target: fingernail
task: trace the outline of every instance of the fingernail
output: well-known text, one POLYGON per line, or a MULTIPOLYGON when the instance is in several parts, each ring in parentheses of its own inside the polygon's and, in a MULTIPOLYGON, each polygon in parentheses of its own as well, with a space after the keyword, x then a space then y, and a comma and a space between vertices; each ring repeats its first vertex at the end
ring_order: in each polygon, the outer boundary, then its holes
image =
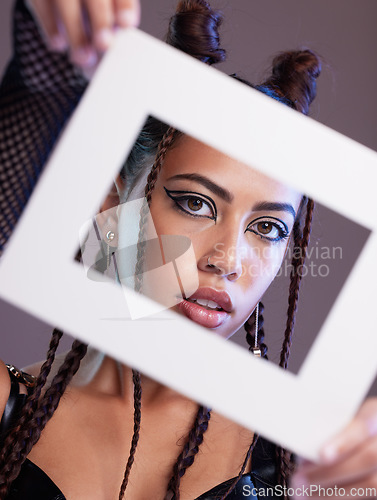
POLYGON ((328 445, 326 445, 321 451, 321 457, 324 462, 329 464, 334 462, 336 459, 338 455, 338 450, 336 446, 332 444, 328 445))
POLYGON ((136 27, 139 23, 139 17, 135 9, 126 9, 119 11, 117 15, 117 22, 120 26, 125 27, 136 27))
POLYGON ((49 38, 49 44, 52 50, 55 51, 60 52, 64 51, 68 48, 68 44, 66 39, 63 35, 59 34, 57 34, 49 38))
POLYGON ((113 41, 114 36, 111 30, 106 28, 100 30, 95 34, 94 39, 94 43, 98 50, 102 52, 106 51, 111 45, 113 41))
POLYGON ((98 58, 96 52, 92 48, 86 47, 82 47, 73 50, 71 56, 72 61, 77 65, 83 68, 90 68, 94 66, 97 62, 98 58))
POLYGON ((377 418, 372 418, 367 421, 367 423, 368 431, 370 436, 372 437, 376 435, 377 435, 377 418))

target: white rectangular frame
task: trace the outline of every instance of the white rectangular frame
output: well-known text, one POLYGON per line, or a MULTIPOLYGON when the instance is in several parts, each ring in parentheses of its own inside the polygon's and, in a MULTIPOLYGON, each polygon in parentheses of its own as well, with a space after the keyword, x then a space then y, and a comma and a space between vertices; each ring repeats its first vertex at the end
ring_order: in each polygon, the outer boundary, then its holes
POLYGON ((344 426, 357 409, 377 371, 377 336, 373 330, 374 300, 371 287, 377 282, 376 268, 372 264, 377 254, 377 218, 374 188, 377 183, 377 153, 288 108, 153 38, 137 30, 130 29, 118 33, 116 43, 106 56, 58 144, 13 235, 0 265, 0 297, 61 328, 194 399, 204 402, 223 414, 310 459, 316 459, 321 445, 344 426), (189 321, 168 312, 154 321, 129 321, 121 288, 105 284, 101 288, 86 278, 73 258, 81 225, 94 214, 112 179, 117 173, 148 115, 152 115, 239 160, 250 165, 312 197, 332 209, 370 229, 371 234, 298 375, 284 372, 272 364, 251 357, 248 352, 211 334, 189 321), (365 311, 358 318, 356 347, 354 327, 348 312, 359 309, 365 311), (263 388, 257 394, 249 392, 250 380, 263 380, 263 388), (195 359, 195 371, 181 370, 185 360, 195 359), (283 151, 290 151, 285 159, 283 151))

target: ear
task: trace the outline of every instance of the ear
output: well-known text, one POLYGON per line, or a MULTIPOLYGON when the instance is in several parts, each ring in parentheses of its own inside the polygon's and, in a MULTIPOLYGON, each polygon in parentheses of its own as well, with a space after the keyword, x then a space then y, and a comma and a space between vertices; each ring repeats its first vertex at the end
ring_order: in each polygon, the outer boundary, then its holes
POLYGON ((113 183, 111 189, 100 208, 100 212, 103 212, 111 208, 115 207, 119 205, 122 194, 126 187, 126 183, 119 173, 117 177, 113 183))
POLYGON ((101 206, 99 212, 95 217, 98 229, 102 240, 106 242, 109 246, 116 247, 118 246, 118 222, 117 207, 119 206, 122 195, 126 187, 126 182, 121 177, 119 173, 117 177, 114 181, 109 192, 101 206), (114 239, 109 239, 110 233, 114 233, 114 239))

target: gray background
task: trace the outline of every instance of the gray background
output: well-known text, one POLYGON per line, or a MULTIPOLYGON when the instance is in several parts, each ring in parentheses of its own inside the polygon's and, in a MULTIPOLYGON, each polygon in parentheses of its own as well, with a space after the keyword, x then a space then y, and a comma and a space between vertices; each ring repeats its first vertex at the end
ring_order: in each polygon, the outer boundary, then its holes
MULTIPOLYGON (((326 59, 318 85, 318 98, 310 113, 313 118, 376 150, 377 104, 375 94, 375 83, 377 79, 377 65, 375 59, 377 36, 377 2, 370 0, 355 1, 351 0, 315 0, 303 2, 299 0, 259 0, 219 0, 211 3, 224 11, 225 21, 221 30, 223 47, 227 49, 228 60, 218 68, 227 73, 236 73, 256 83, 263 79, 273 55, 279 51, 305 47, 313 48, 326 59)), ((290 369, 296 372, 329 310, 366 237, 366 231, 320 206, 315 217, 312 241, 314 247, 342 247, 342 259, 331 259, 325 262, 312 259, 314 265, 328 264, 330 273, 327 278, 309 278, 303 283, 290 369)), ((1 357, 6 361, 22 366, 43 358, 47 347, 51 327, 1 301, 0 304, 1 330, 1 357)), ((276 361, 282 337, 287 297, 287 280, 278 278, 268 293, 266 299, 266 330, 271 359, 276 361)), ((177 4, 172 0, 142 1, 143 12, 141 28, 155 36, 162 38, 166 32, 168 19, 177 4)), ((0 66, 1 71, 10 55, 10 16, 12 1, 2 0, 0 6, 0 27, 1 31, 0 66)), ((363 312, 350 311, 350 322, 363 312)), ((362 355, 362 346, 349 346, 357 351, 354 355, 362 355)), ((238 342, 244 342, 242 332, 233 337, 238 342)), ((315 143, 307 155, 315 155, 315 143)), ((371 392, 377 395, 377 382, 371 392)), ((68 339, 63 344, 64 349, 72 339, 68 339)))

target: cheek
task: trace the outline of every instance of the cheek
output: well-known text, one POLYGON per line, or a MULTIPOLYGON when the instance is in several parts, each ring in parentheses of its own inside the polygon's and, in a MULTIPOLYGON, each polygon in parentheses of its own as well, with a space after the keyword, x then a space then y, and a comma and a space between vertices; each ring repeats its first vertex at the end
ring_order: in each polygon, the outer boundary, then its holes
POLYGON ((269 287, 279 271, 284 256, 286 245, 284 244, 280 247, 273 247, 256 250, 254 247, 253 254, 253 258, 243 259, 243 272, 241 278, 234 283, 235 286, 233 290, 234 296, 237 306, 237 311, 230 324, 228 324, 225 331, 220 334, 225 338, 228 338, 241 328, 253 312, 256 305, 269 287))
POLYGON ((158 235, 169 234, 180 234, 184 235, 186 231, 182 223, 182 217, 180 217, 176 210, 171 207, 170 200, 165 200, 165 195, 157 191, 152 199, 152 202, 150 206, 150 211, 153 221, 155 229, 158 235))
POLYGON ((199 255, 201 248, 208 237, 211 239, 213 235, 208 236, 207 230, 213 226, 213 222, 209 219, 196 218, 184 215, 179 209, 176 209, 171 201, 164 198, 165 194, 156 197, 151 205, 150 210, 152 217, 155 230, 158 235, 181 235, 191 240, 194 248, 197 255, 199 255))
POLYGON ((240 280, 238 289, 239 301, 243 304, 242 308, 243 310, 242 314, 247 318, 251 313, 256 304, 264 294, 278 273, 284 258, 285 248, 285 244, 280 247, 265 247, 257 252, 255 248, 253 252, 253 259, 244 259, 242 270, 242 276, 240 280))
POLYGON ((275 278, 278 273, 284 259, 286 247, 285 243, 276 248, 272 247, 266 253, 265 259, 262 262, 262 271, 265 276, 270 278, 270 283, 275 278))
POLYGON ((143 293, 161 304, 166 308, 170 308, 176 305, 182 298, 182 292, 187 296, 192 295, 198 287, 198 278, 196 258, 192 242, 179 223, 179 219, 175 211, 167 209, 166 200, 156 194, 150 206, 150 213, 153 221, 148 231, 149 237, 160 236, 151 241, 147 238, 148 242, 145 253, 145 269, 151 271, 144 276, 143 293))
POLYGON ((256 287, 266 289, 276 276, 280 268, 284 258, 286 247, 285 243, 278 244, 266 245, 257 245, 249 251, 247 257, 243 261, 242 265, 243 271, 243 279, 244 283, 247 288, 256 287))

